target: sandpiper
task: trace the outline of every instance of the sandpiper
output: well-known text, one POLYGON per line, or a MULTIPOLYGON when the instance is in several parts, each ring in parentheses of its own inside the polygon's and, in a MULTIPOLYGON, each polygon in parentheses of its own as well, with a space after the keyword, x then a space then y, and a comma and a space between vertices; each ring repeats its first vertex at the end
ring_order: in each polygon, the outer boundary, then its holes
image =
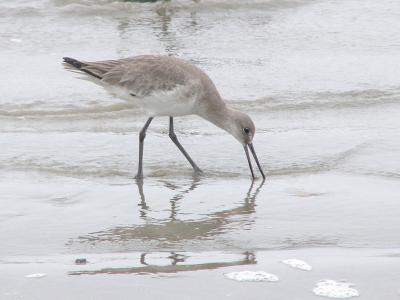
POLYGON ((143 107, 148 114, 148 118, 139 135, 139 161, 136 179, 143 179, 143 150, 146 131, 155 116, 169 116, 169 136, 192 166, 195 172, 201 173, 201 170, 179 142, 174 131, 173 117, 194 114, 207 120, 231 134, 243 145, 253 180, 255 177, 248 149, 249 147, 261 174, 264 180, 265 176, 258 159, 252 142, 255 134, 255 127, 253 122, 247 114, 230 107, 223 101, 214 84, 207 74, 194 65, 184 60, 175 57, 158 55, 143 55, 116 60, 94 61, 96 62, 81 61, 64 56, 64 65, 67 69, 82 72, 92 81, 102 86, 108 91, 118 97, 130 101, 134 101, 143 107))

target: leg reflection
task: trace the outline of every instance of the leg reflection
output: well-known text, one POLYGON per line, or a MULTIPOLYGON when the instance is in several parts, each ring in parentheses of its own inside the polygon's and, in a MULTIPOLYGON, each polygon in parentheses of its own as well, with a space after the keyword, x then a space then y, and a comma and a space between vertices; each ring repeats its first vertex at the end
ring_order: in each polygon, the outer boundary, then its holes
MULTIPOLYGON (((185 197, 189 193, 197 188, 201 183, 201 176, 194 174, 190 183, 189 187, 179 192, 173 196, 170 200, 170 219, 175 221, 178 211, 179 211, 179 207, 177 202, 185 197)), ((143 187, 143 181, 137 181, 136 184, 137 184, 140 198, 140 201, 138 205, 140 208, 139 214, 142 219, 147 219, 147 214, 150 210, 150 209, 146 202, 146 199, 143 187)), ((164 182, 164 186, 168 187, 170 189, 175 190, 179 189, 179 186, 168 182, 164 182)))

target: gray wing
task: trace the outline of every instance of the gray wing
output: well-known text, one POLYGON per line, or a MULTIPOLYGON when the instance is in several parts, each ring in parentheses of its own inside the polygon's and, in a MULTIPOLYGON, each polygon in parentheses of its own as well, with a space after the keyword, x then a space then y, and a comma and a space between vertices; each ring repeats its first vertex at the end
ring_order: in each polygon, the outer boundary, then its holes
POLYGON ((168 91, 172 90, 179 85, 186 85, 192 78, 187 69, 186 63, 178 59, 162 56, 139 56, 131 58, 94 62, 85 62, 82 68, 100 77, 102 82, 113 86, 117 86, 126 89, 131 94, 137 96, 145 96, 162 91, 168 91))

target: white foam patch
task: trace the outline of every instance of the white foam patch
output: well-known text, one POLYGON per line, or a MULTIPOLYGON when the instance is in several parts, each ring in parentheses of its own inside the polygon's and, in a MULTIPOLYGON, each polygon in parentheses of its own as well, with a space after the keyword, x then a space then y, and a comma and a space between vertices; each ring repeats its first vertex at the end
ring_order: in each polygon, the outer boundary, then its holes
POLYGON ((350 283, 344 282, 337 282, 333 280, 323 280, 317 283, 317 287, 313 289, 314 293, 319 296, 323 296, 331 298, 337 298, 341 299, 354 297, 359 296, 359 292, 355 289, 350 286, 354 286, 350 283))
POLYGON ((282 263, 283 263, 290 266, 294 268, 300 269, 306 271, 308 271, 312 270, 312 266, 307 263, 307 262, 297 259, 287 259, 282 261, 282 263))
POLYGON ((25 277, 30 278, 41 278, 46 276, 46 274, 44 273, 33 273, 35 274, 30 274, 25 276, 25 277))
POLYGON ((263 271, 243 271, 239 272, 232 272, 224 274, 227 278, 238 281, 257 282, 263 281, 266 282, 275 282, 279 281, 279 277, 273 274, 268 273, 263 271))

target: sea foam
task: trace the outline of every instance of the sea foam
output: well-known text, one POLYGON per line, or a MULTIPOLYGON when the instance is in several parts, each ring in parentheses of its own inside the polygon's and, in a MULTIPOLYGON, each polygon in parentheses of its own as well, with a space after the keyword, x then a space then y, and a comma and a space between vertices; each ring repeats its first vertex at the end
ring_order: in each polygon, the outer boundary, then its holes
POLYGON ((44 273, 33 273, 35 274, 31 274, 24 276, 27 278, 42 278, 46 276, 46 274, 44 273))
POLYGON ((308 271, 312 270, 312 266, 307 263, 307 262, 297 259, 286 259, 281 262, 294 268, 295 268, 306 271, 308 271))
POLYGON ((343 299, 348 298, 359 296, 359 292, 355 289, 350 286, 354 286, 350 283, 344 282, 337 282, 333 280, 323 280, 317 283, 317 287, 313 289, 314 294, 331 298, 343 299))
POLYGON ((263 271, 243 271, 239 272, 232 272, 224 274, 227 278, 238 281, 258 282, 262 281, 267 282, 275 282, 279 281, 279 277, 273 274, 268 273, 263 271))

